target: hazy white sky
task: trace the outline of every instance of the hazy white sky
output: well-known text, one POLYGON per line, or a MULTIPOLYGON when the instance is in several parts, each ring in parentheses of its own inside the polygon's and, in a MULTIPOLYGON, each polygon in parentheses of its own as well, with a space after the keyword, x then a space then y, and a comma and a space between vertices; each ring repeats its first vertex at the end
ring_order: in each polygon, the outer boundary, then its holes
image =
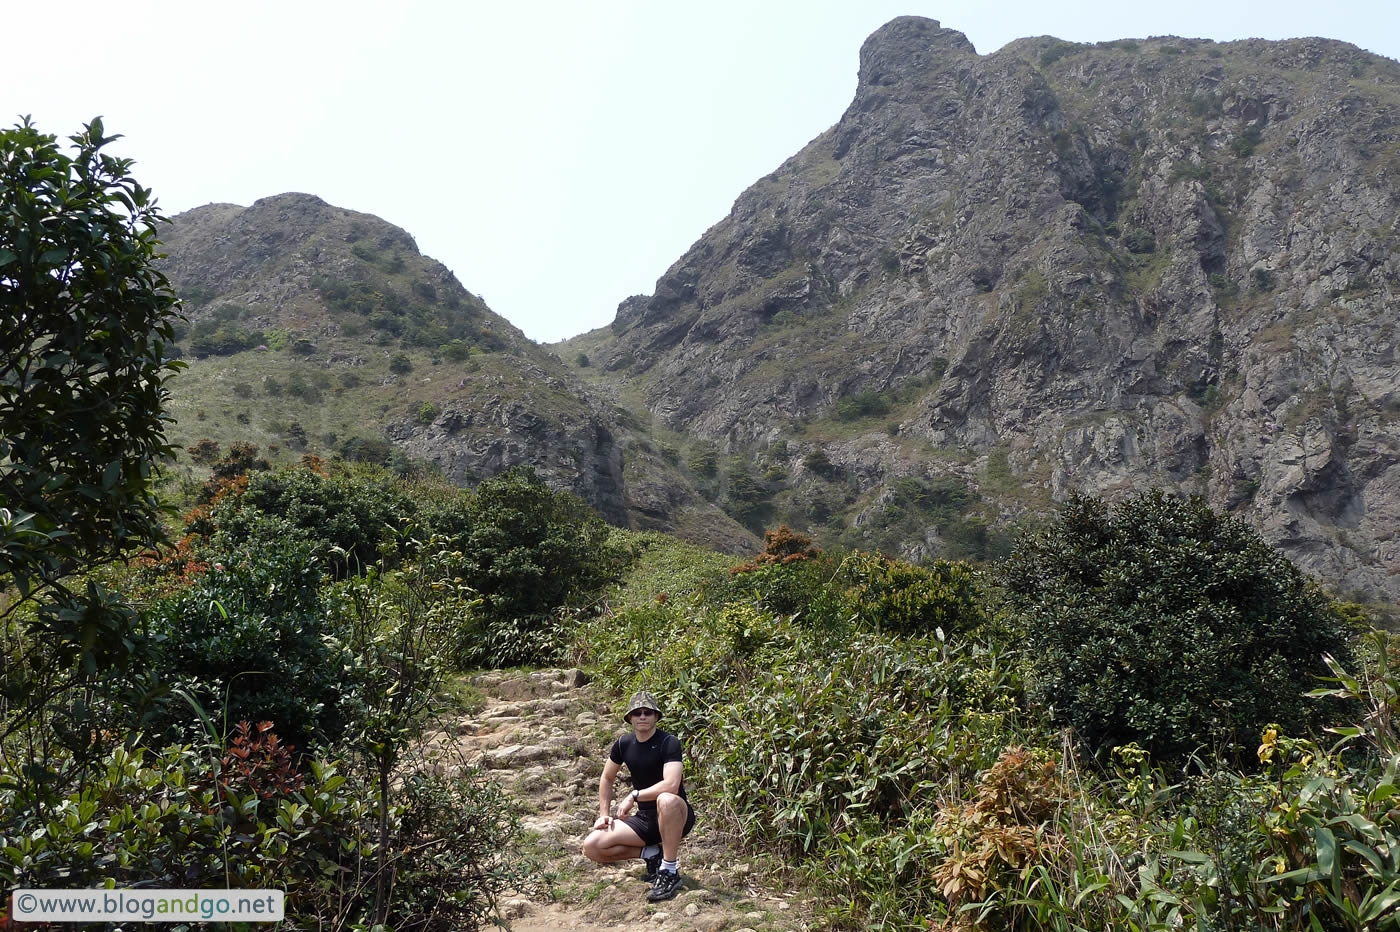
POLYGON ((854 93, 859 46, 869 33, 898 14, 924 15, 965 33, 983 55, 1018 37, 1048 34, 1079 42, 1168 34, 1221 40, 1319 35, 1351 42, 1389 57, 1400 57, 1400 3, 1178 1, 1155 4, 850 0, 710 0, 702 5, 667 2, 479 2, 475 0, 292 0, 230 3, 69 0, 61 5, 7 1, 0 16, 5 43, 0 126, 30 113, 41 130, 65 136, 99 113, 108 131, 127 136, 112 150, 137 159, 136 178, 154 189, 167 215, 215 201, 242 204, 285 191, 311 192, 335 205, 378 215, 412 233, 423 252, 445 262, 466 286, 535 340, 555 341, 610 322, 622 298, 651 291, 656 278, 729 209, 736 195, 837 120, 854 93))

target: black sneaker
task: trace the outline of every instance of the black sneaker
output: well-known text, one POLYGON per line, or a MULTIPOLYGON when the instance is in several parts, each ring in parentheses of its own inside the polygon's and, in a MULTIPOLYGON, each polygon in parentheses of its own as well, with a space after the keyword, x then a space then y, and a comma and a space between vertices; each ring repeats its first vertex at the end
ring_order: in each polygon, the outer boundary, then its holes
POLYGON ((641 878, 643 882, 650 884, 654 882, 657 878, 663 858, 662 854, 659 853, 650 857, 644 858, 646 870, 645 874, 641 878))
POLYGON ((647 898, 651 902, 659 902, 672 898, 681 890, 683 885, 678 873, 674 871, 658 870, 655 880, 647 898))

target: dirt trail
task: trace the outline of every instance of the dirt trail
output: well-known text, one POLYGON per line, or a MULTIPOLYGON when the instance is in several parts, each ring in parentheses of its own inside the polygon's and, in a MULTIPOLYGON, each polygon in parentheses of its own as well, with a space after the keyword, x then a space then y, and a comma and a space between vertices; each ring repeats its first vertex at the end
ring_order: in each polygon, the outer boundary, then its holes
POLYGON ((596 814, 597 783, 608 746, 626 728, 611 700, 579 670, 551 670, 522 674, 483 673, 470 681, 488 699, 481 711, 460 717, 435 743, 455 745, 455 757, 489 770, 522 804, 535 853, 555 878, 552 897, 515 895, 504 898, 502 912, 514 932, 617 930, 792 931, 816 928, 800 892, 774 889, 759 882, 749 859, 733 851, 706 817, 704 793, 691 793, 700 818, 681 851, 680 867, 685 889, 673 899, 659 904, 648 904, 641 860, 614 865, 596 865, 581 855, 581 844, 596 814))

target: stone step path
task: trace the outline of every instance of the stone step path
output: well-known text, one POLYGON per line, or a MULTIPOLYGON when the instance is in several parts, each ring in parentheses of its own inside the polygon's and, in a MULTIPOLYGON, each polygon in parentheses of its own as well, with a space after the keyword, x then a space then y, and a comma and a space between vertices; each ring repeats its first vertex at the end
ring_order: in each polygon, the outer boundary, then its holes
POLYGON ((682 892, 668 902, 648 904, 641 861, 599 866, 583 857, 580 847, 596 815, 597 783, 611 740, 626 730, 613 698, 577 669, 480 674, 469 682, 487 698, 481 710, 455 719, 429 741, 448 759, 484 768, 521 803, 534 854, 554 877, 552 895, 511 895, 503 899, 502 912, 512 932, 590 932, 594 930, 697 930, 701 932, 795 932, 819 927, 801 891, 777 889, 757 876, 750 858, 736 852, 705 815, 712 806, 702 790, 690 793, 700 818, 681 851, 682 892))

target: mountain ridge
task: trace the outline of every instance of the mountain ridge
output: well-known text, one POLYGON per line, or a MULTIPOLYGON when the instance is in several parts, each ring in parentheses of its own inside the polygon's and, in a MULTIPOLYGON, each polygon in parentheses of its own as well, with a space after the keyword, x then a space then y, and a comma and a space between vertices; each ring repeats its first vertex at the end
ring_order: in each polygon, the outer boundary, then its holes
MULTIPOLYGON (((1151 484, 1204 495, 1215 505, 1247 515, 1300 563, 1340 588, 1397 596, 1400 555, 1390 537, 1396 509, 1394 295, 1400 65, 1345 43, 1320 39, 1231 42, 1166 38, 1079 45, 1052 38, 1022 39, 981 57, 961 34, 930 20, 902 16, 876 31, 863 46, 855 100, 836 125, 739 196, 732 210, 661 277, 654 294, 624 300, 611 327, 568 342, 605 368, 643 382, 647 405, 665 424, 762 458, 778 439, 827 423, 851 397, 910 390, 918 399, 884 406, 900 416, 860 438, 829 428, 798 444, 792 512, 821 496, 822 478, 803 474, 802 457, 815 452, 866 475, 851 522, 878 524, 900 479, 959 479, 984 500, 983 516, 995 524, 1009 519, 993 488, 1009 467, 1039 509, 1077 489, 1114 496, 1151 484), (954 463, 919 456, 923 444, 954 463)), ((934 540, 905 546, 906 556, 939 551, 934 540)))
MULTIPOLYGON (((377 228, 347 243, 355 218, 331 217, 334 234, 315 234, 295 216, 278 239, 248 232, 220 248, 249 251, 274 278, 229 291, 237 263, 197 275, 175 255, 198 238, 171 245, 176 284, 265 308, 288 288, 281 311, 253 318, 291 323, 298 339, 333 344, 356 326, 386 358, 398 351, 435 386, 421 403, 399 381, 382 438, 411 457, 435 461, 456 481, 471 481, 513 462, 531 462, 619 523, 698 534, 691 539, 743 551, 762 527, 786 521, 829 543, 889 550, 907 558, 998 556, 1014 529, 1077 490, 1117 498, 1151 486, 1197 495, 1248 520, 1304 568, 1343 594, 1400 600, 1400 379, 1394 356, 1400 232, 1400 64, 1329 39, 1215 41, 1164 37, 1081 45, 1047 37, 1020 39, 986 56, 938 21, 901 16, 862 44, 856 96, 838 122, 749 188, 658 280, 653 293, 624 299, 612 324, 542 350, 418 254, 410 236, 377 228), (277 261, 293 228, 326 252, 277 261), (393 293, 388 306, 340 308, 382 285, 393 293), (457 309, 419 301, 419 283, 460 300, 457 309), (483 350, 454 362, 441 335, 483 350)), ((210 205, 178 227, 233 222, 227 205, 210 205)), ((264 199, 269 224, 295 204, 264 199)), ((335 367, 317 344, 311 361, 335 367)))

